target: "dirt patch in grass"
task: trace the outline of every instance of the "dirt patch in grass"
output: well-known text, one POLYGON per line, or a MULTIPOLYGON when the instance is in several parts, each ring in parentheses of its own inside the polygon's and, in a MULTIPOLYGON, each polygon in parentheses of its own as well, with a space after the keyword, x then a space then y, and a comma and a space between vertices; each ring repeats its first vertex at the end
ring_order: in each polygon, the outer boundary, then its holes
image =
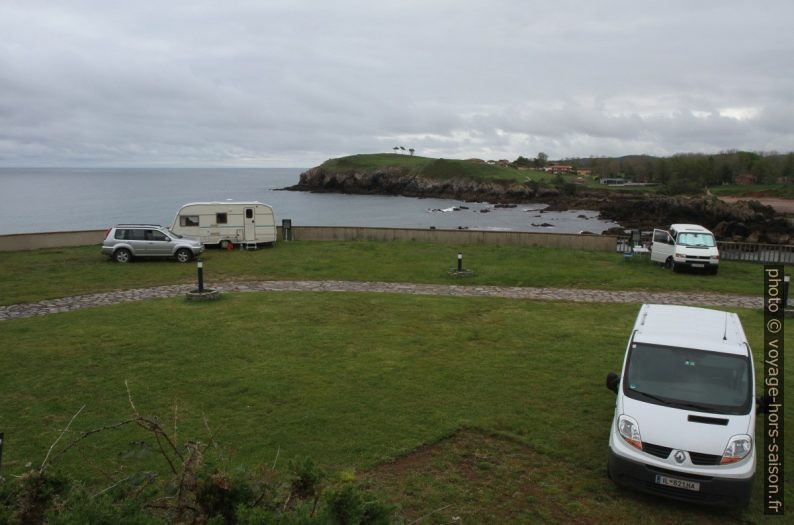
POLYGON ((424 445, 405 455, 378 466, 362 475, 361 479, 368 488, 399 509, 398 513, 406 523, 438 524, 451 523, 716 523, 747 522, 747 516, 740 516, 740 512, 705 508, 647 496, 618 488, 606 477, 605 468, 598 472, 541 454, 515 439, 467 427, 435 443, 424 445))

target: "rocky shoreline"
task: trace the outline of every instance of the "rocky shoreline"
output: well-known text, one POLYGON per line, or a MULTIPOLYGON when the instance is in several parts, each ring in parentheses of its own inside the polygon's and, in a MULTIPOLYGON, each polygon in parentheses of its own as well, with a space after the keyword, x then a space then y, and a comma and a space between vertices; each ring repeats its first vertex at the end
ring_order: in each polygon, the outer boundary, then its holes
POLYGON ((586 189, 579 187, 558 189, 501 180, 484 181, 462 178, 429 179, 412 175, 399 168, 387 168, 368 170, 332 171, 319 166, 302 173, 298 184, 283 189, 294 191, 389 195, 453 199, 471 202, 487 202, 495 204, 526 203, 546 203, 549 210, 589 209, 599 211, 602 218, 614 221, 626 228, 638 228, 644 230, 666 227, 674 223, 691 223, 700 224, 712 230, 719 240, 727 241, 787 244, 794 242, 794 229, 790 220, 777 214, 774 209, 754 201, 724 202, 712 196, 666 196, 657 194, 586 189))

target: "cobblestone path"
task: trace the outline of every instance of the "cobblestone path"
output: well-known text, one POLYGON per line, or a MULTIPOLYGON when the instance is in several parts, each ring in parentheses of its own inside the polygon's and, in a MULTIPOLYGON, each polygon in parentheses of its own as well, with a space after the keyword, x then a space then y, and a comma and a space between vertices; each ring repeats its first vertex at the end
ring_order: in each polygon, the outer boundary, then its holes
MULTIPOLYGON (((305 291, 310 292, 359 292, 471 297, 475 296, 533 300, 565 301, 599 303, 643 303, 762 309, 764 300, 760 297, 707 293, 617 291, 576 289, 508 287, 346 281, 253 281, 249 282, 225 282, 213 286, 223 292, 305 291)), ((36 316, 149 299, 178 296, 193 289, 194 285, 186 284, 98 293, 5 306, 0 306, 0 321, 36 316)))

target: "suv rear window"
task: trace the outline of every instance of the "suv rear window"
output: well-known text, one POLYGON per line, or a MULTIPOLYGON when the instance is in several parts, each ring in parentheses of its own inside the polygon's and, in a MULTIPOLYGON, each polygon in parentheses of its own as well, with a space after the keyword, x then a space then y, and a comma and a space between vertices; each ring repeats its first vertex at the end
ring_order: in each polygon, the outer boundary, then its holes
POLYGON ((145 231, 142 229, 123 229, 119 228, 114 235, 115 239, 130 240, 145 240, 145 231))

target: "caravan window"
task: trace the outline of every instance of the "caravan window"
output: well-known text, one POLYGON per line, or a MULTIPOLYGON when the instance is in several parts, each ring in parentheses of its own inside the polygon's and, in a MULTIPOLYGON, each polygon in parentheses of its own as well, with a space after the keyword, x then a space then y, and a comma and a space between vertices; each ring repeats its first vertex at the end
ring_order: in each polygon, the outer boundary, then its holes
POLYGON ((180 218, 180 226, 186 227, 195 226, 199 226, 199 215, 181 215, 180 218))
POLYGON ((248 220, 249 219, 253 218, 253 209, 251 208, 246 208, 245 211, 245 216, 248 220))
POLYGON ((216 224, 227 224, 227 213, 216 213, 216 224))

